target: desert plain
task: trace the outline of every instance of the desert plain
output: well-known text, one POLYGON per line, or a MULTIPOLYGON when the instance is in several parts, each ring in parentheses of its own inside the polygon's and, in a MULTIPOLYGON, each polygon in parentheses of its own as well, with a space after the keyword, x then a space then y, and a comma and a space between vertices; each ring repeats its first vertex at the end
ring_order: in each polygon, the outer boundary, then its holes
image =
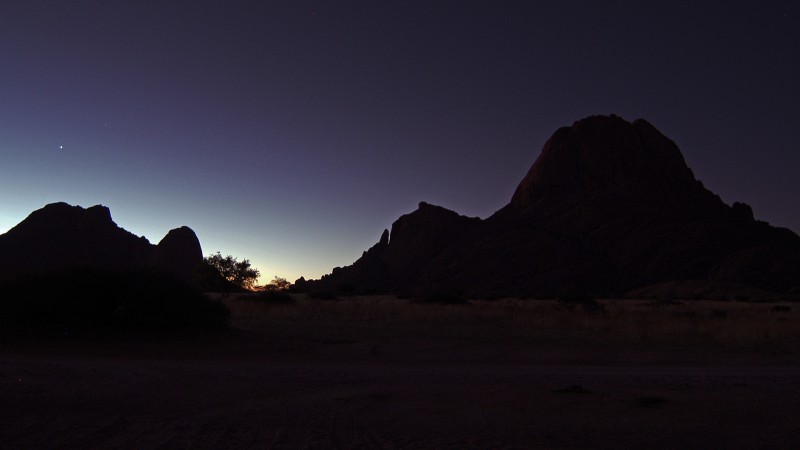
POLYGON ((419 304, 389 296, 356 297, 321 300, 294 293, 292 303, 273 303, 249 294, 219 298, 232 309, 231 330, 210 335, 106 339, 10 339, 0 344, 0 448, 343 448, 511 448, 793 448, 800 438, 800 305, 780 302, 686 301, 599 299, 599 308, 553 300, 475 300, 466 305, 419 304))

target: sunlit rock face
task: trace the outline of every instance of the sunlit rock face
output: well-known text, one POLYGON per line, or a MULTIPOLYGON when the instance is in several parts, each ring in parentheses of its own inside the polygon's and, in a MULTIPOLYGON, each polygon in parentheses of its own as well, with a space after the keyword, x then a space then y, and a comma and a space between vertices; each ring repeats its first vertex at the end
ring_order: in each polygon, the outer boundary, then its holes
POLYGON ((53 203, 33 212, 23 221, 0 237, 0 279, 8 279, 27 274, 73 268, 90 268, 120 270, 152 268, 167 271, 188 280, 194 267, 203 258, 200 245, 193 231, 187 227, 171 231, 158 246, 151 245, 146 238, 137 236, 118 226, 112 219, 108 208, 100 205, 84 208, 63 203, 53 203))
POLYGON ((486 220, 466 218, 444 208, 423 203, 417 211, 403 216, 394 223, 389 241, 382 240, 351 266, 340 268, 318 281, 308 280, 310 287, 334 289, 341 284, 356 290, 368 285, 370 291, 405 292, 457 291, 476 296, 550 296, 565 292, 583 292, 596 295, 623 295, 628 292, 659 292, 642 287, 691 280, 680 285, 700 296, 716 283, 726 287, 712 291, 734 293, 737 285, 780 293, 800 292, 800 238, 792 232, 755 220, 750 206, 736 202, 731 208, 695 178, 676 144, 643 119, 632 122, 613 116, 592 116, 555 131, 505 207, 486 220))

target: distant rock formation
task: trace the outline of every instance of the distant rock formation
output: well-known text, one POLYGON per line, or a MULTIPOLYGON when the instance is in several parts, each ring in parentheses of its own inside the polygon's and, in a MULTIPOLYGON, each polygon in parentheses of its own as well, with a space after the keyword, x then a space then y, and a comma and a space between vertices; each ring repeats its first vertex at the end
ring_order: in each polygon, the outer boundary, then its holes
POLYGON ((154 247, 152 265, 157 268, 174 273, 184 279, 189 280, 193 277, 196 266, 203 260, 203 256, 199 240, 193 230, 187 226, 183 226, 169 231, 165 237, 154 247))
MULTIPOLYGON (((389 289, 405 290, 403 288, 414 284, 424 275, 423 271, 427 269, 431 260, 481 222, 479 218, 468 218, 441 207, 421 202, 417 211, 400 217, 392 226, 392 231, 384 230, 378 243, 365 252, 353 265, 343 268, 335 268, 331 274, 322 277, 321 284, 334 283, 338 290, 351 291, 380 292, 389 289)), ((314 281, 309 281, 313 287, 314 281)))
POLYGON ((740 203, 727 205, 695 179, 676 144, 643 119, 631 123, 614 115, 589 117, 556 131, 512 196, 510 203, 486 220, 467 218, 443 208, 422 203, 418 210, 395 221, 388 242, 384 238, 351 266, 339 268, 318 280, 308 280, 305 285, 315 289, 336 289, 340 286, 363 292, 425 293, 458 291, 471 296, 551 296, 566 292, 580 292, 595 295, 617 295, 667 292, 647 286, 670 286, 671 291, 690 296, 713 292, 734 294, 738 285, 742 292, 800 293, 800 238, 793 232, 755 220, 750 206, 740 203))
POLYGON ((171 230, 159 244, 154 246, 145 237, 139 237, 119 227, 112 219, 108 208, 100 205, 84 208, 63 203, 53 203, 33 212, 28 217, 6 233, 0 236, 0 280, 7 280, 20 276, 69 268, 91 268, 121 270, 151 268, 172 273, 190 282, 195 267, 202 261, 202 250, 195 234, 188 226, 171 230))

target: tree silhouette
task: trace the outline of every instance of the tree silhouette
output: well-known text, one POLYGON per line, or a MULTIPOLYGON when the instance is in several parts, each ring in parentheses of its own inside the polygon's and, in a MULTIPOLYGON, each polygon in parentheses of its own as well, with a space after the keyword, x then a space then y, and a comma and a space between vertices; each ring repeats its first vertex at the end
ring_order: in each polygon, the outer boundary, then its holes
POLYGON ((263 287, 263 290, 270 291, 276 291, 289 289, 293 285, 289 281, 281 277, 275 276, 272 281, 263 287))
POLYGON ((207 256, 204 260, 207 264, 215 269, 224 278, 235 285, 247 290, 251 290, 260 274, 259 270, 252 268, 249 260, 245 259, 238 261, 235 257, 228 255, 223 257, 220 252, 207 256))

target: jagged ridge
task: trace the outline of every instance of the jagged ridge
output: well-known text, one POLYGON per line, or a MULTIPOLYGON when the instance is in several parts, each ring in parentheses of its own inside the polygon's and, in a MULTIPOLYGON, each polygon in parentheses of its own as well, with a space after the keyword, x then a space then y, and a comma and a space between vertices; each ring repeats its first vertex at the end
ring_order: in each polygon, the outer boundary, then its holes
POLYGON ((763 290, 786 294, 800 294, 800 238, 789 230, 776 228, 754 219, 750 206, 736 202, 730 207, 695 178, 676 144, 643 119, 632 122, 613 116, 591 116, 554 132, 524 179, 520 183, 508 204, 486 220, 466 218, 443 208, 422 203, 419 209, 398 219, 392 226, 391 239, 383 239, 353 264, 306 285, 318 289, 335 289, 343 284, 356 291, 417 292, 456 290, 478 296, 551 296, 567 290, 602 295, 617 295, 655 285, 671 285, 692 286, 686 295, 712 291, 711 285, 726 285, 724 292, 763 290))
POLYGON ((202 251, 196 234, 188 226, 171 230, 158 245, 152 245, 146 238, 137 236, 118 226, 112 219, 109 208, 100 205, 84 208, 63 203, 53 203, 33 212, 24 220, 0 237, 0 278, 5 280, 32 273, 54 271, 70 268, 94 268, 120 270, 154 268, 169 272, 189 281, 196 266, 202 259, 202 251))

